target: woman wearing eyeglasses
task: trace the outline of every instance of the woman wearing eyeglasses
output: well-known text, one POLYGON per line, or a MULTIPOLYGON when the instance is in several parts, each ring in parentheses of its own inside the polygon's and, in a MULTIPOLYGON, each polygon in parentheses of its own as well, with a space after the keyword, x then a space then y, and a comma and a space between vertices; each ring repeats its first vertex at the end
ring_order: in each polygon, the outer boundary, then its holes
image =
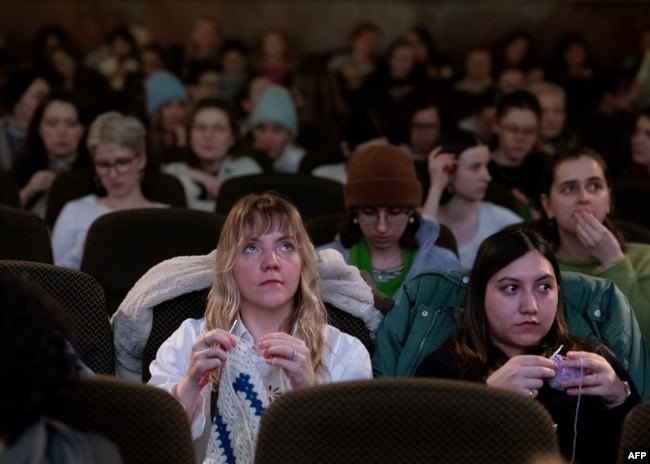
POLYGON ((541 172, 547 155, 536 150, 540 130, 541 108, 537 99, 532 93, 522 90, 518 90, 501 97, 497 105, 495 131, 498 141, 497 147, 491 154, 491 160, 488 166, 490 175, 493 181, 510 188, 521 206, 518 210, 519 215, 525 219, 538 218, 542 207, 539 203, 540 193, 539 186, 541 172))
POLYGON ((74 269, 79 269, 83 254, 83 249, 87 232, 92 222, 104 214, 115 211, 139 208, 162 207, 166 205, 149 201, 142 193, 140 182, 146 163, 145 144, 146 131, 142 123, 133 117, 126 117, 117 112, 108 112, 99 116, 90 126, 87 143, 92 159, 96 176, 96 181, 107 193, 101 197, 93 194, 68 202, 62 210, 55 224, 52 235, 52 245, 55 264, 74 269))
POLYGON ((417 179, 412 160, 397 147, 390 145, 375 145, 362 150, 351 159, 348 165, 348 178, 344 190, 346 213, 340 233, 333 242, 322 248, 335 248, 342 253, 348 263, 368 272, 379 290, 389 296, 396 298, 405 282, 416 274, 431 269, 457 269, 461 267, 457 257, 449 250, 435 245, 439 232, 439 224, 434 218, 421 216, 417 209, 420 205, 422 196, 420 183, 417 179))

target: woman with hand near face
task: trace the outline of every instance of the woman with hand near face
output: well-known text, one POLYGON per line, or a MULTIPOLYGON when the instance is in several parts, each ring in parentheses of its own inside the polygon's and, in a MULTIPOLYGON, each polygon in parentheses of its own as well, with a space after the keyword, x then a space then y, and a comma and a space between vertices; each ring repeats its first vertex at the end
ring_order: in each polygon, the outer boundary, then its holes
POLYGON ((207 458, 218 459, 230 445, 238 459, 247 451, 252 453, 259 417, 270 401, 288 391, 328 382, 368 378, 372 376, 368 352, 360 341, 327 324, 327 314, 319 295, 315 253, 296 207, 274 194, 250 194, 236 203, 226 219, 217 247, 214 279, 204 319, 189 319, 160 347, 155 361, 150 364, 151 379, 149 383, 169 391, 181 402, 187 412, 195 439, 208 436, 207 458), (226 425, 232 426, 233 435, 225 439, 220 433, 226 425), (240 387, 247 391, 247 400, 235 395, 240 387), (216 406, 212 412, 210 402, 216 395, 216 406), (235 423, 228 422, 234 416, 235 423))
POLYGON ((184 187, 189 208, 214 211, 220 187, 227 180, 233 177, 262 173, 262 168, 251 158, 246 156, 236 157, 231 156, 231 151, 236 145, 239 139, 239 129, 236 118, 230 105, 222 100, 210 98, 199 101, 190 115, 187 132, 189 136, 185 162, 174 162, 163 165, 162 170, 179 178, 184 187))
POLYGON ((508 225, 521 222, 521 218, 506 208, 487 202, 482 201, 491 179, 487 166, 490 159, 489 149, 473 132, 458 130, 443 135, 437 148, 430 153, 428 166, 431 184, 422 212, 435 217, 452 231, 458 244, 461 264, 468 269, 472 267, 480 243, 488 236, 508 225))
POLYGON ((50 86, 44 75, 35 70, 25 69, 16 72, 9 77, 2 90, 2 101, 7 113, 0 118, 0 170, 10 171, 18 154, 24 146, 28 129, 35 112, 40 102, 49 91, 50 86))
POLYGON ((143 196, 140 184, 146 162, 145 140, 146 134, 143 124, 133 117, 126 117, 117 112, 108 112, 99 116, 90 126, 87 144, 92 158, 97 181, 105 192, 103 196, 92 194, 69 202, 65 205, 57 219, 52 232, 52 245, 55 264, 78 270, 82 260, 86 235, 91 224, 99 217, 109 212, 139 208, 162 207, 167 205, 152 202, 143 196))
POLYGON ((627 413, 641 400, 627 374, 615 357, 606 347, 569 334, 563 312, 558 310, 560 298, 560 270, 551 246, 537 233, 524 228, 510 227, 487 238, 481 245, 469 281, 464 308, 459 325, 448 341, 421 363, 415 375, 458 379, 484 383, 489 387, 509 390, 538 400, 548 409, 556 424, 560 449, 563 455, 577 463, 601 462, 616 463, 620 426, 627 413), (574 369, 574 377, 555 378, 560 369, 551 358, 556 352, 563 356, 562 367, 574 369), (578 424, 574 430, 575 416, 578 424))
POLYGON ((650 299, 650 245, 631 243, 625 244, 609 217, 612 209, 612 199, 608 173, 603 159, 595 152, 587 148, 576 147, 550 158, 545 167, 542 177, 542 194, 541 199, 544 210, 544 217, 542 221, 542 233, 552 244, 562 269, 611 279, 628 298, 634 310, 645 342, 650 341, 650 312, 647 308, 647 303, 650 299))
POLYGON ((48 193, 52 183, 57 174, 88 164, 88 157, 81 142, 85 126, 85 118, 77 98, 71 93, 64 91, 57 91, 51 93, 44 98, 36 110, 32 119, 24 148, 14 166, 14 176, 21 187, 20 194, 21 205, 44 217, 48 193))

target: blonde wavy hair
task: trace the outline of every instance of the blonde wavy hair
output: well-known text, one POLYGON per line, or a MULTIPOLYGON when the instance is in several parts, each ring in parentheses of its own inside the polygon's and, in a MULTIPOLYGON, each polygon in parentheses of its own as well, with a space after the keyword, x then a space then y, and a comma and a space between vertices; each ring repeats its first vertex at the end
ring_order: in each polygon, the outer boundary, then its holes
MULTIPOLYGON (((293 239, 301 258, 301 267, 299 287, 296 293, 294 311, 284 330, 289 332, 295 327, 294 336, 303 340, 309 349, 312 363, 316 373, 324 368, 322 361, 322 354, 324 343, 324 328, 327 323, 327 313, 320 295, 315 251, 303 224, 301 217, 295 206, 275 193, 248 194, 237 202, 230 211, 222 229, 216 254, 214 280, 209 294, 205 318, 207 331, 217 328, 229 330, 238 316, 241 300, 241 295, 234 278, 233 268, 236 257, 244 245, 253 238, 278 229, 285 235, 293 239)), ((221 373, 216 369, 212 376, 213 388, 217 383, 221 373)))

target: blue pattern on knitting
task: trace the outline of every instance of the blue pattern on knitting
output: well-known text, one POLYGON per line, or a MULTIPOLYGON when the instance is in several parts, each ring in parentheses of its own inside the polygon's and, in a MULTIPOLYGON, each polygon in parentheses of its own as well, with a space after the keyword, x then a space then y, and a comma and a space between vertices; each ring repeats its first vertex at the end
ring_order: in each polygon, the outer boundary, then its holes
POLYGON ((234 454, 234 451, 231 445, 230 434, 227 428, 226 424, 223 420, 222 416, 218 411, 215 417, 214 422, 217 430, 219 439, 221 443, 221 448, 226 459, 229 464, 236 464, 236 458, 234 454))
POLYGON ((242 392, 246 394, 246 399, 250 402, 252 407, 255 409, 255 413, 257 416, 261 416, 264 410, 263 403, 259 398, 256 391, 255 392, 254 387, 250 382, 250 375, 242 373, 240 373, 237 377, 233 383, 234 390, 237 392, 242 392))
MULTIPOLYGON (((240 392, 244 393, 246 398, 254 409, 257 416, 261 416, 264 410, 263 404, 250 381, 250 375, 240 373, 233 383, 234 392, 240 392)), ((229 432, 227 426, 218 410, 217 411, 214 421, 221 444, 221 448, 228 464, 236 464, 236 457, 233 450, 229 432)))

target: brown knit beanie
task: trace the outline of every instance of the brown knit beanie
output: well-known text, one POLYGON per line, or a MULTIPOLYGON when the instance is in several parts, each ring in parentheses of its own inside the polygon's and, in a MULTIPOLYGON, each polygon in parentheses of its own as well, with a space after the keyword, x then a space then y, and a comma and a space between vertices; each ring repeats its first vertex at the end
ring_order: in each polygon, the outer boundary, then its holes
POLYGON ((365 207, 383 207, 390 208, 401 207, 416 208, 421 206, 422 196, 422 187, 417 178, 413 162, 403 151, 392 145, 373 145, 355 154, 349 162, 347 183, 344 188, 345 204, 346 208, 365 207))

